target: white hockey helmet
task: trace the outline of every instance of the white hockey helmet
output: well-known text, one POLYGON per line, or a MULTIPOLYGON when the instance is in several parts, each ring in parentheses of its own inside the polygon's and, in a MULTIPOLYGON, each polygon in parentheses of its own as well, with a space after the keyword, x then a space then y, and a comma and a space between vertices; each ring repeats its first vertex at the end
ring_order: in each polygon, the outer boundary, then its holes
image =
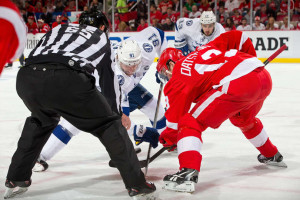
POLYGON ((200 19, 200 23, 203 24, 211 24, 216 22, 216 17, 212 11, 204 11, 201 15, 200 19))
POLYGON ((118 48, 117 54, 118 58, 118 64, 122 63, 127 66, 135 66, 140 64, 142 59, 142 55, 141 50, 136 41, 132 40, 125 40, 123 41, 122 41, 118 48))

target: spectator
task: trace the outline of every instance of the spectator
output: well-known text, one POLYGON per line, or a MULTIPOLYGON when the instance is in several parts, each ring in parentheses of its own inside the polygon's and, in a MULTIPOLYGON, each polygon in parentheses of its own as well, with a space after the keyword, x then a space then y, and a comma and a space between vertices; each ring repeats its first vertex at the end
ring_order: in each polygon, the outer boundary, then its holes
POLYGON ((163 15, 162 19, 165 20, 168 16, 174 24, 175 22, 176 24, 177 19, 180 14, 181 13, 176 13, 171 9, 173 8, 169 7, 167 9, 167 13, 164 15, 163 15))
POLYGON ((234 16, 233 14, 232 18, 234 22, 235 26, 237 26, 241 24, 242 16, 240 14, 238 9, 235 9, 234 12, 234 16))
POLYGON ((138 19, 145 18, 143 19, 147 19, 147 2, 146 0, 143 0, 139 1, 139 2, 136 7, 137 7, 137 15, 138 19))
POLYGON ((250 11, 250 0, 242 0, 240 4, 238 9, 239 11, 242 15, 243 17, 247 12, 249 9, 250 11))
MULTIPOLYGON (((122 14, 127 13, 129 12, 128 7, 126 0, 117 0, 117 3, 116 8, 118 9, 118 13, 122 14)), ((94 0, 96 1, 98 0, 94 0)))
POLYGON ((208 11, 208 8, 210 8, 210 4, 209 4, 208 0, 201 0, 199 8, 200 13, 202 13, 204 11, 208 11))
POLYGON ((269 17, 271 16, 269 12, 267 12, 267 8, 266 4, 262 4, 261 3, 260 8, 256 13, 255 16, 259 16, 262 23, 265 24, 267 23, 269 17))
POLYGON ((167 31, 174 31, 174 24, 169 17, 167 17, 165 22, 166 23, 162 24, 162 30, 167 31))
POLYGON ((28 21, 28 17, 33 14, 28 13, 26 9, 24 8, 26 7, 21 7, 20 9, 20 13, 23 18, 24 22, 27 23, 28 21))
POLYGON ((246 18, 242 18, 241 23, 242 24, 238 26, 236 30, 244 31, 248 31, 251 30, 251 26, 247 24, 247 19, 246 18))
POLYGON ((288 27, 288 16, 285 16, 283 20, 283 23, 280 28, 282 30, 293 30, 294 29, 294 25, 291 23, 290 22, 290 27, 288 27))
POLYGON ((78 9, 82 11, 83 11, 84 8, 87 4, 87 0, 78 0, 78 9))
POLYGON ((119 24, 119 27, 118 28, 120 32, 126 32, 130 31, 130 29, 128 25, 123 21, 122 20, 119 24))
POLYGON ((262 22, 261 24, 260 17, 258 16, 255 17, 255 22, 253 23, 252 30, 265 30, 266 29, 264 24, 262 22))
POLYGON ((28 19, 28 23, 26 24, 28 29, 28 33, 31 33, 36 34, 37 32, 37 24, 34 22, 35 20, 34 16, 29 16, 28 19))
MULTIPOLYGON (((280 10, 278 14, 279 15, 286 15, 288 12, 288 0, 282 0, 280 4, 280 10)), ((293 13, 294 5, 294 1, 292 0, 290 0, 290 5, 291 13, 293 13)))
POLYGON ((239 8, 239 1, 237 0, 227 0, 225 4, 225 9, 229 14, 231 16, 233 14, 234 10, 239 8))
POLYGON ((43 19, 39 19, 37 24, 37 28, 39 33, 46 33, 51 29, 49 25, 46 23, 45 23, 43 19))
POLYGON ((278 24, 275 23, 275 20, 273 16, 271 16, 268 18, 268 22, 266 26, 266 30, 278 30, 279 28, 278 24))
POLYGON ((218 22, 224 26, 224 25, 226 22, 226 20, 229 16, 227 12, 225 11, 224 6, 219 6, 218 14, 216 15, 217 21, 218 22))
POLYGON ((42 3, 41 2, 37 2, 35 6, 35 13, 42 13, 43 12, 42 9, 42 3))
POLYGON ((47 12, 52 14, 54 12, 55 8, 53 4, 54 3, 50 1, 46 4, 47 6, 47 12))
POLYGON ((193 5, 192 8, 192 10, 189 14, 189 18, 193 19, 194 18, 199 18, 201 16, 201 12, 197 10, 199 9, 198 8, 197 5, 193 5))
POLYGON ((47 11, 47 7, 43 7, 42 11, 43 11, 41 15, 40 14, 40 18, 44 20, 44 22, 50 25, 52 22, 52 13, 50 13, 47 11))
MULTIPOLYGON (((102 11, 103 9, 103 4, 101 3, 97 0, 93 0, 91 4, 90 5, 90 10, 95 10, 102 11)), ((119 0, 118 0, 117 5, 118 8, 118 4, 120 0, 119 0)), ((124 2, 124 0, 122 0, 120 1, 124 2)), ((126 1, 125 4, 127 7, 126 1)), ((128 12, 128 8, 126 7, 127 8, 127 12, 128 12)), ((120 12, 118 13, 122 13, 124 12, 120 12)))
POLYGON ((169 7, 163 6, 161 10, 162 15, 163 15, 167 14, 167 8, 169 7))
POLYGON ((186 6, 183 6, 182 10, 183 14, 183 17, 188 18, 189 16, 189 12, 186 6))
POLYGON ((168 9, 166 8, 171 7, 172 8, 174 4, 171 0, 162 0, 159 4, 159 8, 161 11, 163 7, 167 7, 164 9, 168 9))
POLYGON ((267 4, 267 0, 255 0, 257 1, 253 1, 253 7, 254 11, 257 11, 261 9, 261 5, 263 4, 266 5, 267 4))
POLYGON ((148 27, 148 23, 146 23, 145 18, 141 18, 140 20, 140 24, 137 28, 137 31, 141 31, 146 28, 148 27))
POLYGON ((190 13, 192 10, 192 6, 197 4, 193 1, 195 0, 186 0, 185 6, 190 13))
POLYGON ((235 30, 236 30, 236 26, 234 24, 232 17, 228 17, 226 20, 226 22, 224 28, 226 31, 235 30))
POLYGON ((62 16, 61 15, 57 15, 56 20, 52 25, 52 29, 61 24, 65 24, 66 23, 62 22, 62 16))
POLYGON ((72 1, 69 1, 67 7, 65 7, 64 12, 71 12, 76 11, 76 2, 74 0, 70 0, 72 1))
POLYGON ((158 19, 158 23, 160 23, 162 18, 162 13, 156 9, 158 8, 153 4, 150 6, 150 20, 152 24, 153 22, 154 17, 156 19, 158 19))
MULTIPOLYGON (((225 2, 222 0, 217 0, 217 9, 218 11, 220 7, 223 6, 224 10, 225 8, 225 2)), ((215 10, 215 4, 213 0, 210 7, 214 10, 215 10)))
POLYGON ((274 12, 275 14, 276 12, 276 16, 278 11, 279 13, 280 7, 279 0, 269 0, 267 4, 267 8, 274 12))
POLYGON ((63 12, 65 8, 65 6, 63 4, 62 0, 57 0, 55 8, 55 10, 53 11, 58 12, 63 12))
POLYGON ((158 19, 154 18, 152 22, 152 26, 157 28, 162 29, 162 25, 159 23, 158 19))
POLYGON ((83 7, 83 11, 89 11, 89 9, 87 5, 83 7))
POLYGON ((34 7, 31 5, 26 1, 25 2, 25 8, 28 13, 33 14, 35 11, 35 7, 34 7))

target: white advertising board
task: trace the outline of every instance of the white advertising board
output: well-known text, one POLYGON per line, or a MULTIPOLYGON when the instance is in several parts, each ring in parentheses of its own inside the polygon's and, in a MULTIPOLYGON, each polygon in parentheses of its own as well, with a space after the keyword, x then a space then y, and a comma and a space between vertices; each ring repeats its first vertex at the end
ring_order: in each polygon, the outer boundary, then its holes
MULTIPOLYGON (((300 62, 300 31, 246 31, 247 35, 252 39, 254 46, 257 52, 258 58, 267 58, 281 46, 281 45, 285 44, 289 47, 278 56, 279 57, 273 61, 277 62, 300 62)), ((33 49, 44 34, 28 34, 26 48, 24 54, 26 58, 32 49, 33 49)), ((110 40, 113 42, 118 42, 123 40, 135 34, 132 32, 117 32, 115 33, 110 33, 110 40)), ((173 46, 174 42, 174 32, 166 32, 166 37, 168 41, 168 46, 173 46)))

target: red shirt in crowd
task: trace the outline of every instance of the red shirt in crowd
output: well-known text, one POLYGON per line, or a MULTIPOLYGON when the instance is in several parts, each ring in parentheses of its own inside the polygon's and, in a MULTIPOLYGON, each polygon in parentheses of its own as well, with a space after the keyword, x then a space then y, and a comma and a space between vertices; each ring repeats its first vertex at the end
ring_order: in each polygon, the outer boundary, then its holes
POLYGON ((148 27, 148 23, 145 23, 143 27, 141 24, 137 27, 137 31, 141 31, 146 28, 148 27))

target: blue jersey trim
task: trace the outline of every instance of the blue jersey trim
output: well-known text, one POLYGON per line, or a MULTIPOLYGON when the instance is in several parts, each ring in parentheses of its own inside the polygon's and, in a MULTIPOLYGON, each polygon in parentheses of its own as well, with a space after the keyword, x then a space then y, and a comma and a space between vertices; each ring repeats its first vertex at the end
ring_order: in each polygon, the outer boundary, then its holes
POLYGON ((163 31, 158 28, 156 28, 158 31, 160 35, 161 39, 161 45, 162 45, 164 41, 164 37, 165 35, 164 31, 163 31))

